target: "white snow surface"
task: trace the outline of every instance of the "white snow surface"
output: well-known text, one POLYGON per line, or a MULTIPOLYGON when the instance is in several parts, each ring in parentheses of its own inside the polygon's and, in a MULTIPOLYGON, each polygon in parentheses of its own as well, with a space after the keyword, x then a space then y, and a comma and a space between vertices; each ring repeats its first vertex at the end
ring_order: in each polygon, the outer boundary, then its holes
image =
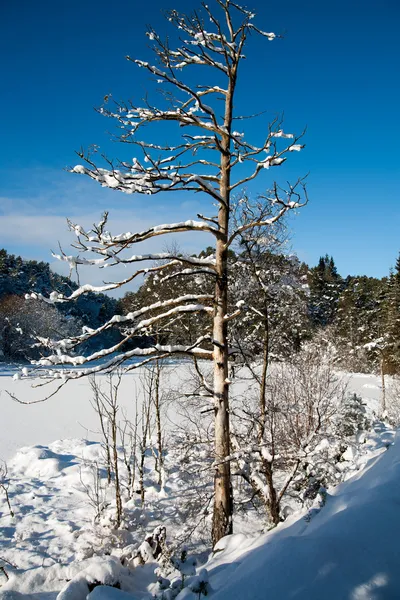
MULTIPOLYGON (((59 382, 35 389, 31 388, 32 380, 14 380, 9 376, 0 377, 1 434, 0 439, 0 460, 7 460, 22 446, 50 443, 57 439, 76 438, 100 439, 96 433, 98 429, 98 422, 94 411, 90 403, 91 394, 87 379, 69 381, 54 397, 43 403, 32 404, 28 406, 19 404, 11 399, 7 392, 11 392, 19 399, 29 402, 39 400, 49 394, 59 382)), ((121 397, 122 408, 128 411, 134 405, 139 373, 133 372, 123 378, 121 397)), ((101 375, 99 380, 106 380, 101 375)))
MULTIPOLYGON (((82 438, 94 441, 100 441, 98 419, 90 401, 93 395, 87 378, 71 380, 51 398, 43 403, 39 401, 50 394, 60 383, 59 379, 44 386, 32 388, 44 381, 21 378, 12 379, 15 374, 20 374, 21 368, 4 366, 0 373, 0 401, 1 413, 0 460, 8 461, 18 449, 24 446, 50 443, 56 440, 71 438, 82 438), (33 403, 29 405, 20 404, 9 396, 8 391, 19 400, 33 403)), ((119 396, 120 410, 132 419, 136 399, 138 396, 140 405, 141 389, 140 379, 144 369, 139 368, 123 375, 119 396)), ((96 380, 102 385, 107 385, 106 375, 96 375, 96 380)), ((176 366, 173 362, 165 364, 167 371, 173 373, 176 366)), ((173 414, 169 418, 174 419, 177 415, 173 414)))
POLYGON ((221 539, 220 546, 224 548, 207 565, 212 586, 218 591, 212 596, 217 600, 251 600, 256 598, 307 600, 393 600, 400 597, 400 550, 397 535, 400 525, 400 441, 398 433, 394 445, 377 451, 377 456, 371 458, 366 467, 346 482, 338 486, 328 494, 325 506, 305 518, 293 517, 270 533, 259 537, 256 541, 242 535, 221 539))
MULTIPOLYGON (((12 370, 0 378, 2 423, 0 443, 0 458, 7 459, 10 502, 16 516, 10 516, 4 495, 0 493, 0 557, 18 566, 17 571, 3 562, 11 579, 7 582, 0 572, 0 600, 122 600, 151 598, 150 584, 155 582, 155 562, 130 570, 118 563, 124 548, 140 540, 142 530, 162 523, 167 526, 172 523, 176 535, 185 530, 185 524, 180 518, 179 506, 192 501, 172 464, 167 465, 166 489, 148 488, 146 492, 146 516, 140 508, 139 499, 132 499, 129 504, 131 523, 121 533, 110 537, 106 522, 93 525, 93 511, 84 487, 91 482, 94 466, 102 463, 102 448, 97 439, 97 418, 89 402, 90 390, 86 380, 72 381, 48 402, 24 406, 13 401, 4 391, 8 389, 25 401, 31 400, 33 393, 28 380, 13 381, 12 370), (88 584, 94 580, 105 584, 88 593, 88 584), (92 555, 100 547, 112 557, 92 555), (123 591, 110 587, 117 580, 123 591)), ((237 534, 221 540, 206 564, 210 588, 209 597, 219 600, 290 600, 386 600, 400 598, 399 546, 396 533, 400 528, 400 441, 393 431, 383 425, 376 426, 367 440, 352 477, 337 487, 328 490, 325 506, 315 502, 313 507, 293 515, 271 532, 260 535, 260 523, 244 519, 235 524, 237 534)), ((381 381, 376 376, 357 374, 350 376, 349 389, 361 395, 371 411, 378 412, 381 381)), ((140 374, 136 372, 123 377, 121 399, 127 411, 135 401, 135 379, 140 374)), ((177 597, 194 600, 199 596, 186 588, 177 597)))

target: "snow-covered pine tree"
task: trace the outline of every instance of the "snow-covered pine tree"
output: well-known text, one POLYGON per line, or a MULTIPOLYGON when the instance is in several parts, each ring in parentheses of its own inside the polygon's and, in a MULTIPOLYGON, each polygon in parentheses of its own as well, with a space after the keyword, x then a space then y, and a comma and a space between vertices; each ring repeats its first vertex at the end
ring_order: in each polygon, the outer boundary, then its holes
MULTIPOLYGON (((243 132, 235 129, 235 123, 245 123, 235 109, 235 95, 241 80, 239 66, 244 56, 244 47, 252 33, 272 42, 277 36, 258 28, 254 23, 255 14, 229 0, 217 0, 212 7, 203 3, 201 11, 188 16, 173 10, 167 13, 168 21, 176 30, 180 46, 174 49, 172 36, 165 41, 151 27, 147 33, 155 55, 155 63, 127 58, 162 85, 164 93, 156 107, 146 99, 141 106, 131 103, 116 103, 114 111, 106 106, 99 112, 113 120, 121 129, 119 140, 136 148, 137 154, 134 159, 96 164, 94 154, 79 153, 84 163, 70 169, 75 173, 85 175, 103 186, 128 194, 154 195, 159 193, 178 194, 183 191, 202 193, 217 210, 217 215, 197 215, 199 219, 158 225, 143 231, 112 234, 107 229, 107 215, 89 231, 80 225, 69 222, 70 227, 76 234, 80 256, 59 256, 74 267, 83 263, 110 267, 121 263, 136 269, 125 279, 102 286, 99 291, 112 290, 132 281, 143 273, 166 271, 173 264, 183 264, 182 276, 190 278, 202 273, 215 281, 213 294, 188 294, 167 299, 157 306, 161 311, 156 316, 147 317, 156 306, 150 304, 123 316, 116 316, 94 331, 86 331, 80 336, 51 345, 55 352, 41 363, 53 367, 61 363, 82 366, 81 370, 62 371, 66 379, 82 377, 104 368, 109 370, 120 365, 133 356, 142 356, 143 360, 136 365, 173 354, 185 354, 214 360, 213 387, 207 386, 207 393, 212 395, 215 418, 215 488, 212 535, 214 543, 232 531, 232 506, 229 457, 230 451, 229 416, 228 325, 233 316, 228 314, 228 251, 239 235, 257 226, 273 224, 290 210, 298 208, 306 202, 304 181, 300 179, 282 189, 276 182, 262 198, 271 209, 265 222, 260 214, 236 229, 231 226, 231 198, 249 182, 284 162, 290 154, 303 148, 300 137, 284 132, 280 117, 259 127, 263 141, 248 141, 243 132), (124 344, 156 322, 160 330, 182 313, 206 313, 210 317, 208 329, 195 342, 179 345, 154 344, 150 347, 124 350, 124 344), (181 232, 206 233, 215 239, 215 255, 203 259, 178 255, 172 252, 126 255, 126 251, 151 238, 181 232), (72 356, 73 352, 83 342, 116 325, 125 327, 122 341, 90 356, 72 356), (160 140, 170 128, 154 133, 153 143, 148 141, 153 127, 160 124, 177 125, 178 131, 166 145, 160 140), (153 266, 137 268, 142 262, 160 261, 153 266), (100 366, 92 363, 101 357, 107 360, 100 366), (138 137, 146 126, 146 136, 138 137)), ((87 285, 79 288, 68 298, 72 300, 94 288, 87 285)), ((53 301, 67 301, 55 293, 53 301)))
POLYGON ((242 359, 247 356, 252 361, 255 355, 262 356, 265 350, 275 359, 284 359, 300 349, 301 341, 308 335, 309 325, 307 310, 307 294, 308 290, 306 273, 307 269, 294 255, 288 256, 274 252, 264 236, 261 245, 255 244, 250 240, 246 240, 241 248, 241 252, 231 269, 230 303, 234 304, 238 301, 243 300, 247 308, 234 323, 233 328, 234 339, 242 359))

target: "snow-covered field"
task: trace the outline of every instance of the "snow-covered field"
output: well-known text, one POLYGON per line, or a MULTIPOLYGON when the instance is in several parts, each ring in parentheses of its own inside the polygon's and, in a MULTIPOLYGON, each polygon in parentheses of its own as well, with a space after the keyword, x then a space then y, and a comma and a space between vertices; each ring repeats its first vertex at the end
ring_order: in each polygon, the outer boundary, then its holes
MULTIPOLYGON (((91 403, 92 393, 87 379, 72 380, 54 396, 45 402, 34 403, 50 393, 55 387, 48 386, 33 388, 30 380, 13 380, 13 376, 17 370, 11 367, 0 369, 0 400, 1 416, 0 459, 7 460, 22 446, 51 443, 55 440, 70 438, 81 438, 98 441, 99 422, 91 403), (28 406, 11 399, 7 392, 11 393, 24 402, 33 402, 28 406)), ((380 393, 380 379, 374 375, 354 374, 350 376, 342 375, 349 378, 349 391, 358 393, 373 411, 378 412, 380 393)), ((136 399, 141 393, 140 378, 143 370, 137 369, 123 376, 119 398, 120 398, 121 410, 125 411, 128 417, 132 417, 136 399)), ((173 378, 172 385, 178 388, 183 369, 172 364, 166 367, 173 378)), ((173 422, 179 420, 179 416, 174 411, 170 411, 168 416, 173 422)), ((105 382, 106 377, 99 375, 98 380, 105 382)))
MULTIPOLYGON (((106 508, 102 519, 94 523, 93 491, 97 472, 104 459, 98 435, 98 419, 90 403, 91 390, 87 380, 71 382, 49 401, 28 406, 16 403, 5 391, 10 391, 23 401, 31 401, 43 395, 43 388, 32 391, 28 381, 12 380, 12 372, 4 372, 0 379, 1 426, 0 458, 7 460, 11 514, 4 494, 0 493, 0 564, 10 578, 0 571, 0 599, 83 600, 88 595, 88 582, 100 580, 113 584, 117 581, 129 596, 111 588, 93 588, 90 599, 149 598, 158 589, 153 571, 158 565, 151 561, 130 571, 119 560, 131 545, 138 546, 146 533, 162 523, 183 542, 195 522, 201 524, 192 549, 204 552, 198 558, 208 572, 200 575, 210 596, 219 600, 287 599, 378 600, 400 597, 399 553, 396 532, 400 525, 400 444, 393 444, 395 433, 384 425, 375 425, 364 445, 363 451, 355 463, 353 477, 314 502, 314 506, 292 516, 270 533, 260 534, 264 526, 258 515, 240 515, 235 524, 237 534, 220 541, 216 554, 207 560, 201 522, 210 516, 191 514, 198 491, 191 487, 191 475, 200 480, 204 466, 192 455, 184 468, 178 464, 179 449, 171 448, 167 454, 165 486, 160 490, 153 482, 151 468, 146 474, 146 507, 142 510, 139 496, 127 502, 128 521, 120 532, 113 531, 110 513, 106 508)), ((373 375, 352 375, 349 380, 349 390, 357 392, 367 404, 370 415, 379 408, 380 381, 373 375)), ((140 385, 138 371, 123 377, 120 398, 124 410, 131 416, 140 385)), ((193 600, 201 598, 198 592, 186 588, 179 594, 178 599, 193 600)), ((183 368, 170 367, 170 376, 178 387, 183 368)), ((179 421, 179 415, 172 406, 169 410, 169 426, 179 421)), ((104 490, 100 489, 104 502, 112 502, 104 490)))
MULTIPOLYGON (((19 371, 15 368, 9 367, 0 369, 0 397, 1 417, 0 460, 7 460, 22 446, 51 443, 55 440, 70 438, 81 438, 98 441, 99 422, 91 403, 92 393, 87 379, 72 380, 58 391, 56 395, 44 402, 37 402, 55 390, 59 382, 41 387, 32 387, 32 380, 14 380, 13 376, 19 371), (19 403, 11 398, 9 392, 23 402, 29 402, 29 405, 19 403)), ((132 419, 136 398, 140 401, 141 391, 140 377, 144 371, 139 369, 126 374, 122 380, 119 397, 120 410, 132 419)), ((107 376, 99 375, 96 380, 107 386, 107 376)), ((165 366, 169 372, 175 371, 175 364, 165 366)), ((44 383, 38 379, 33 385, 44 383)), ((179 379, 178 372, 175 379, 179 379)))

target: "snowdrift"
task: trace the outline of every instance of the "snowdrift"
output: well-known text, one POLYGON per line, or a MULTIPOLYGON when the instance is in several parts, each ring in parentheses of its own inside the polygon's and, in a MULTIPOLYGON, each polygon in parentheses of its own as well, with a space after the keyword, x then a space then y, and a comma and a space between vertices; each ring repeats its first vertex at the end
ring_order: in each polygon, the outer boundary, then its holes
POLYGON ((208 566, 212 588, 217 592, 212 596, 216 600, 254 600, 266 598, 270 600, 384 600, 400 598, 400 547, 398 536, 400 529, 400 436, 398 432, 394 445, 379 451, 379 455, 371 459, 364 470, 333 490, 327 496, 325 505, 297 521, 287 522, 276 530, 252 542, 241 535, 222 539, 219 547, 225 548, 213 558, 208 566))

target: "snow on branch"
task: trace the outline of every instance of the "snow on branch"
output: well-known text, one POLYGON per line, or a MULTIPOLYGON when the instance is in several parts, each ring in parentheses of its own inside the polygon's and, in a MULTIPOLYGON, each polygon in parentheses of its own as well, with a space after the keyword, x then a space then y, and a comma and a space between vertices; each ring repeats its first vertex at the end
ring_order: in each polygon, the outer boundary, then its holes
POLYGON ((130 312, 125 315, 115 315, 110 319, 96 329, 90 329, 86 327, 83 334, 69 338, 60 340, 42 340, 42 345, 58 352, 70 350, 78 345, 95 337, 116 325, 120 326, 124 324, 134 323, 138 318, 147 313, 170 307, 174 308, 164 313, 159 314, 154 318, 146 319, 135 323, 134 327, 130 329, 128 337, 124 338, 123 343, 127 341, 132 334, 148 327, 154 323, 174 314, 188 312, 211 312, 212 308, 200 304, 200 302, 213 300, 213 295, 207 294, 187 294, 177 297, 162 301, 159 301, 130 312), (196 304, 184 304, 188 302, 196 302, 196 304))
MULTIPOLYGON (((193 344, 187 345, 169 345, 155 344, 150 347, 144 348, 137 348, 124 352, 117 352, 119 345, 96 352, 86 357, 82 356, 73 357, 65 354, 57 355, 52 355, 32 363, 43 367, 51 367, 59 365, 69 365, 76 367, 102 359, 108 356, 112 356, 108 360, 81 370, 75 369, 67 370, 63 369, 49 371, 49 380, 60 379, 66 380, 76 379, 100 372, 108 372, 120 366, 127 361, 133 358, 138 357, 149 358, 155 360, 162 354, 168 356, 176 354, 187 354, 206 359, 212 359, 212 351, 200 347, 203 342, 210 341, 209 336, 200 336, 193 344)), ((134 363, 126 366, 126 370, 131 370, 139 367, 142 363, 134 363)), ((35 387, 41 387, 44 383, 35 385, 35 387)), ((48 379, 45 383, 49 383, 48 379)))
POLYGON ((233 155, 233 159, 231 165, 233 167, 240 163, 254 163, 255 165, 252 172, 233 183, 230 188, 232 190, 243 186, 258 176, 263 169, 282 165, 287 159, 287 153, 295 151, 300 151, 306 146, 303 144, 298 144, 299 140, 304 136, 305 130, 298 136, 286 133, 280 128, 281 121, 277 119, 269 125, 269 131, 266 140, 262 146, 256 146, 249 144, 236 132, 232 134, 236 151, 233 155), (277 140, 290 139, 294 141, 292 141, 282 148, 278 148, 277 140), (266 152, 267 156, 263 156, 266 152))
POLYGON ((211 257, 200 258, 174 254, 170 252, 160 253, 152 253, 141 255, 134 255, 129 258, 120 256, 121 252, 135 243, 139 243, 153 237, 170 233, 197 231, 211 233, 217 237, 219 233, 217 228, 210 225, 206 221, 212 222, 210 218, 199 221, 190 220, 183 222, 154 226, 145 231, 136 233, 128 232, 114 236, 105 229, 109 214, 105 212, 100 223, 87 232, 80 226, 68 221, 69 228, 76 233, 77 240, 73 247, 84 252, 90 252, 102 255, 102 259, 87 259, 80 256, 68 256, 61 250, 61 255, 53 254, 55 258, 69 263, 71 270, 78 265, 95 265, 99 267, 106 267, 115 264, 128 264, 143 261, 162 261, 169 260, 212 268, 215 264, 215 260, 211 257))
POLYGON ((188 276, 207 275, 211 275, 216 278, 216 274, 215 270, 209 269, 193 269, 187 268, 189 269, 184 269, 165 276, 160 279, 160 284, 170 280, 183 276, 188 276))
POLYGON ((83 174, 98 182, 102 187, 106 187, 130 194, 138 193, 152 195, 162 192, 175 191, 184 191, 204 192, 210 194, 215 200, 220 200, 219 190, 210 184, 207 179, 215 181, 217 177, 183 172, 180 164, 166 166, 154 162, 150 167, 144 167, 135 157, 130 165, 125 162, 120 164, 125 171, 113 168, 107 169, 96 167, 88 157, 80 156, 94 168, 89 168, 82 165, 77 165, 69 170, 74 173, 83 174))
MULTIPOLYGON (((97 243, 104 244, 108 247, 121 245, 125 246, 142 242, 150 238, 171 233, 176 233, 194 231, 208 232, 216 236, 218 235, 218 229, 203 221, 187 220, 181 222, 157 225, 140 232, 127 232, 116 235, 112 235, 102 227, 101 230, 97 227, 89 233, 85 232, 82 228, 68 221, 70 229, 74 231, 79 239, 84 239, 92 243, 97 243)), ((88 264, 88 260, 82 259, 81 264, 88 264)), ((93 264, 100 264, 98 260, 93 264)))
MULTIPOLYGON (((149 318, 139 321, 129 329, 129 333, 117 344, 110 348, 93 353, 90 357, 64 355, 62 351, 71 350, 74 346, 72 340, 62 340, 58 342, 51 341, 47 346, 57 350, 57 355, 51 355, 42 360, 37 364, 43 364, 48 366, 51 364, 82 364, 89 361, 95 361, 99 359, 112 354, 120 349, 122 345, 129 341, 138 334, 142 334, 153 325, 171 316, 181 314, 204 312, 212 313, 213 308, 198 304, 188 304, 175 307, 165 312, 149 318)), ((86 340, 91 338, 98 334, 99 330, 95 330, 88 334, 83 334, 82 339, 86 340)), ((42 340, 44 346, 46 346, 45 340, 42 340)))

